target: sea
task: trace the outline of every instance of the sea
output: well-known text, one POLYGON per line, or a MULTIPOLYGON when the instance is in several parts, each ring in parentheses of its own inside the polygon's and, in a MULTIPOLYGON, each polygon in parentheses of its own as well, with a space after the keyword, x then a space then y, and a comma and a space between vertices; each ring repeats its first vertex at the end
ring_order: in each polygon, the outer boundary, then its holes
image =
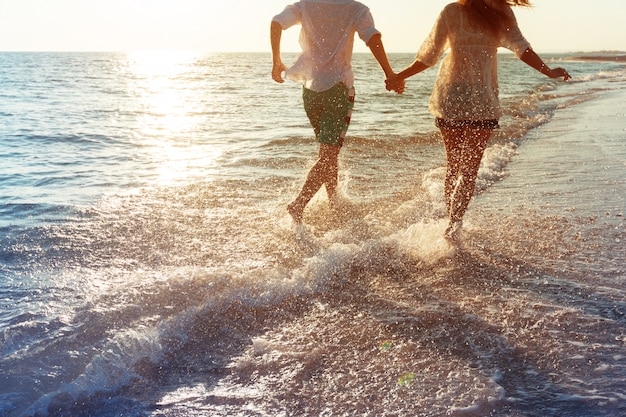
MULTIPOLYGON (((500 97, 504 113, 486 151, 460 243, 452 245, 443 238, 446 221, 443 187, 445 156, 439 133, 427 108, 437 68, 410 78, 403 96, 386 91, 381 70, 370 54, 358 53, 353 60, 357 96, 351 126, 340 156, 340 208, 332 210, 322 189, 305 210, 303 225, 295 226, 286 211, 316 158, 318 147, 303 109, 299 84, 272 82, 270 53, 210 53, 153 51, 128 53, 0 53, 0 417, 388 416, 617 417, 626 414, 626 63, 599 52, 595 59, 581 59, 580 53, 542 54, 548 65, 567 68, 572 80, 548 79, 509 54, 499 54, 500 97)), ((412 63, 413 54, 389 54, 397 71, 412 63)))

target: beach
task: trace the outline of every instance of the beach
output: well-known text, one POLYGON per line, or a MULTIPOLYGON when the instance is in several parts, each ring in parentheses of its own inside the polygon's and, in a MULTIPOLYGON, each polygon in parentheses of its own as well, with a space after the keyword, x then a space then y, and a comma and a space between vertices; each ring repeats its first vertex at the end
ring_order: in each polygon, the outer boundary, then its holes
MULTIPOLYGON (((443 187, 445 155, 427 105, 436 71, 409 81, 402 97, 385 91, 380 69, 369 55, 355 55, 357 103, 340 162, 341 211, 331 211, 325 193, 318 194, 304 213, 304 225, 294 226, 286 210, 316 156, 317 147, 303 112, 299 85, 277 85, 269 79, 269 57, 261 53, 159 56, 106 53, 12 53, 0 60, 0 83, 5 86, 0 103, 0 327, 0 415, 9 417, 78 416, 186 417, 191 416, 373 416, 614 417, 626 414, 626 303, 625 268, 626 68, 613 60, 570 60, 572 54, 547 55, 550 66, 565 66, 574 78, 568 82, 546 79, 506 53, 499 56, 503 116, 485 154, 459 246, 443 239, 446 220, 443 187)), ((411 53, 390 55, 395 68, 413 60, 411 53)))
MULTIPOLYGON (((468 216, 469 228, 464 247, 455 252, 439 253, 436 233, 442 232, 443 223, 417 224, 396 236, 394 244, 360 248, 345 258, 335 272, 335 280, 347 275, 360 276, 353 269, 385 264, 367 279, 344 283, 317 300, 278 329, 253 338, 252 346, 237 359, 233 376, 244 372, 250 379, 228 379, 218 384, 216 402, 221 404, 245 386, 246 404, 255 404, 263 392, 279 392, 277 409, 288 409, 283 415, 375 415, 396 416, 412 410, 416 415, 579 416, 617 416, 623 413, 625 358, 624 250, 625 166, 626 90, 620 89, 557 112, 550 122, 536 129, 518 149, 502 180, 476 199, 468 216), (397 254, 395 244, 406 247, 401 253, 420 254, 411 260, 397 254)), ((219 405, 215 411, 230 407, 219 405)))
POLYGON ((533 232, 515 229, 513 234, 507 233, 507 225, 494 224, 494 235, 500 236, 510 244, 521 238, 522 242, 516 248, 532 259, 552 253, 553 261, 563 271, 582 269, 587 272, 581 274, 591 286, 598 284, 605 275, 610 281, 623 279, 624 251, 620 249, 623 244, 625 197, 623 177, 625 125, 622 89, 589 100, 579 105, 559 111, 549 124, 542 126, 530 135, 532 139, 524 143, 518 157, 509 165, 511 174, 498 185, 503 192, 489 193, 488 198, 476 200, 477 207, 493 216, 508 218, 520 213, 527 214, 526 226, 546 231, 552 244, 550 250, 544 247, 541 239, 529 239, 533 232), (597 247, 606 247, 598 254, 597 247))

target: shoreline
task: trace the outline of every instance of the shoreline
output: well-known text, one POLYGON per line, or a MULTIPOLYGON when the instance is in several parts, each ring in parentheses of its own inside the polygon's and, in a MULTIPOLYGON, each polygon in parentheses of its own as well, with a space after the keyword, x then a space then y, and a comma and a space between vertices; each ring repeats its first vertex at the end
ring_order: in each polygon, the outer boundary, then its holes
POLYGON ((501 209, 515 210, 510 206, 540 205, 556 214, 596 216, 610 212, 609 217, 620 222, 623 215, 624 199, 626 192, 626 182, 622 179, 625 156, 620 145, 626 138, 626 87, 604 92, 594 99, 557 111, 550 122, 528 132, 526 140, 521 144, 516 155, 507 168, 506 178, 497 184, 491 192, 483 194, 476 202, 476 207, 493 204, 501 209))

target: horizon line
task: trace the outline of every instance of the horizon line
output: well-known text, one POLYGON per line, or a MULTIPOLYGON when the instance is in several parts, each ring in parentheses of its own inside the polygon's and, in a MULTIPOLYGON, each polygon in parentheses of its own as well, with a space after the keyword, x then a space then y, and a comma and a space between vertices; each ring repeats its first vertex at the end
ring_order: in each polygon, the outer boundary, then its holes
MULTIPOLYGON (((209 54, 218 54, 222 53, 226 54, 230 53, 235 54, 271 54, 271 51, 208 51, 190 49, 158 48, 145 48, 147 49, 123 50, 100 50, 96 49, 92 50, 82 49, 8 49, 0 49, 0 53, 145 53, 149 52, 158 53, 186 53, 209 54)), ((574 54, 626 54, 626 50, 589 50, 569 51, 547 50, 545 51, 535 51, 539 54, 543 53, 574 54)), ((416 54, 416 51, 387 51, 387 54, 416 54)), ((513 52, 500 47, 497 54, 513 54, 513 52)), ((301 51, 282 51, 283 54, 296 54, 301 53, 301 51)), ((353 54, 370 54, 370 51, 354 51, 353 54)))

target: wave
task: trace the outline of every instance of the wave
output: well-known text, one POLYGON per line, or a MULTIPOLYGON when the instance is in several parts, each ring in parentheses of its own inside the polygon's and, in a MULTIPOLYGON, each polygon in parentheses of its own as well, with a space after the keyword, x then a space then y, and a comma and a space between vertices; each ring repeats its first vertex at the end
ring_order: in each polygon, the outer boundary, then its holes
MULTIPOLYGON (((92 300, 73 314, 74 319, 52 339, 39 341, 27 351, 17 351, 4 361, 8 378, 22 380, 17 371, 43 354, 50 364, 69 356, 74 364, 59 375, 62 382, 52 379, 40 384, 38 391, 43 389, 44 395, 18 414, 22 416, 45 415, 52 412, 62 415, 71 414, 86 403, 96 403, 138 385, 142 386, 174 375, 182 363, 202 369, 194 372, 223 372, 230 359, 241 354, 252 338, 257 338, 263 329, 307 310, 318 296, 326 296, 346 285, 352 285, 355 278, 363 284, 378 274, 390 274, 390 259, 395 259, 397 271, 417 266, 421 260, 401 254, 408 251, 415 254, 421 251, 411 235, 419 232, 414 228, 395 236, 373 239, 362 244, 329 242, 330 235, 319 239, 304 229, 295 230, 294 241, 304 257, 299 267, 287 271, 281 267, 250 269, 246 273, 217 275, 201 270, 176 270, 160 279, 143 282, 148 276, 138 277, 134 288, 126 285, 92 300), (73 374, 78 376, 67 380, 73 374)), ((421 250, 433 255, 433 247, 425 242, 421 250)), ((434 227, 440 233, 439 226, 423 226, 421 233, 434 227)), ((52 371, 44 368, 38 372, 45 373, 52 371)))
MULTIPOLYGON (((416 196, 385 218, 374 218, 373 206, 364 210, 365 217, 352 217, 361 207, 346 203, 350 215, 336 228, 325 228, 323 210, 314 204, 309 226, 266 228, 266 240, 257 246, 279 245, 284 258, 236 266, 175 267, 129 272, 102 271, 103 288, 74 310, 71 320, 60 320, 58 329, 51 337, 2 359, 6 378, 25 389, 36 383, 29 373, 37 372, 37 389, 2 394, 12 404, 21 404, 23 409, 5 407, 6 414, 23 416, 88 414, 123 410, 132 416, 147 416, 157 407, 175 415, 177 409, 212 410, 217 415, 232 415, 256 404, 263 415, 301 408, 303 415, 316 415, 324 408, 300 402, 321 396, 337 413, 358 409, 358 404, 342 395, 361 391, 362 399, 379 415, 393 415, 393 410, 409 410, 416 400, 427 416, 469 412, 486 413, 502 404, 549 404, 560 411, 582 406, 581 415, 611 415, 593 406, 601 396, 614 405, 617 397, 611 391, 581 390, 552 380, 542 358, 572 351, 576 338, 560 328, 565 321, 593 321, 597 310, 614 304, 612 316, 603 322, 608 335, 619 328, 621 301, 609 301, 610 295, 589 297, 589 288, 579 281, 557 280, 535 266, 481 246, 489 241, 512 242, 508 236, 485 236, 480 229, 469 224, 469 235, 477 234, 478 245, 453 248, 441 237, 446 221, 420 219, 405 228, 397 225, 413 214, 408 206, 423 204, 424 196, 416 196), (439 388, 439 397, 427 395, 429 383, 439 388), (277 403, 266 399, 274 394, 284 397, 277 403), (419 371, 426 381, 407 377, 419 371), (579 309, 580 302, 589 309, 588 317, 579 309), (67 363, 63 369, 54 369, 54 363, 67 363), (536 327, 549 327, 545 336, 536 327), (536 397, 541 391, 553 400, 536 397), (420 389, 404 390, 404 383, 420 389), (522 386, 527 392, 511 391, 522 386), (553 327, 546 316, 555 318, 553 327)), ((427 190, 438 171, 423 178, 427 190)), ((518 226, 506 224, 512 234, 518 226)), ((560 227, 556 218, 550 227, 560 227)), ((245 263, 245 257, 232 260, 245 263)))

